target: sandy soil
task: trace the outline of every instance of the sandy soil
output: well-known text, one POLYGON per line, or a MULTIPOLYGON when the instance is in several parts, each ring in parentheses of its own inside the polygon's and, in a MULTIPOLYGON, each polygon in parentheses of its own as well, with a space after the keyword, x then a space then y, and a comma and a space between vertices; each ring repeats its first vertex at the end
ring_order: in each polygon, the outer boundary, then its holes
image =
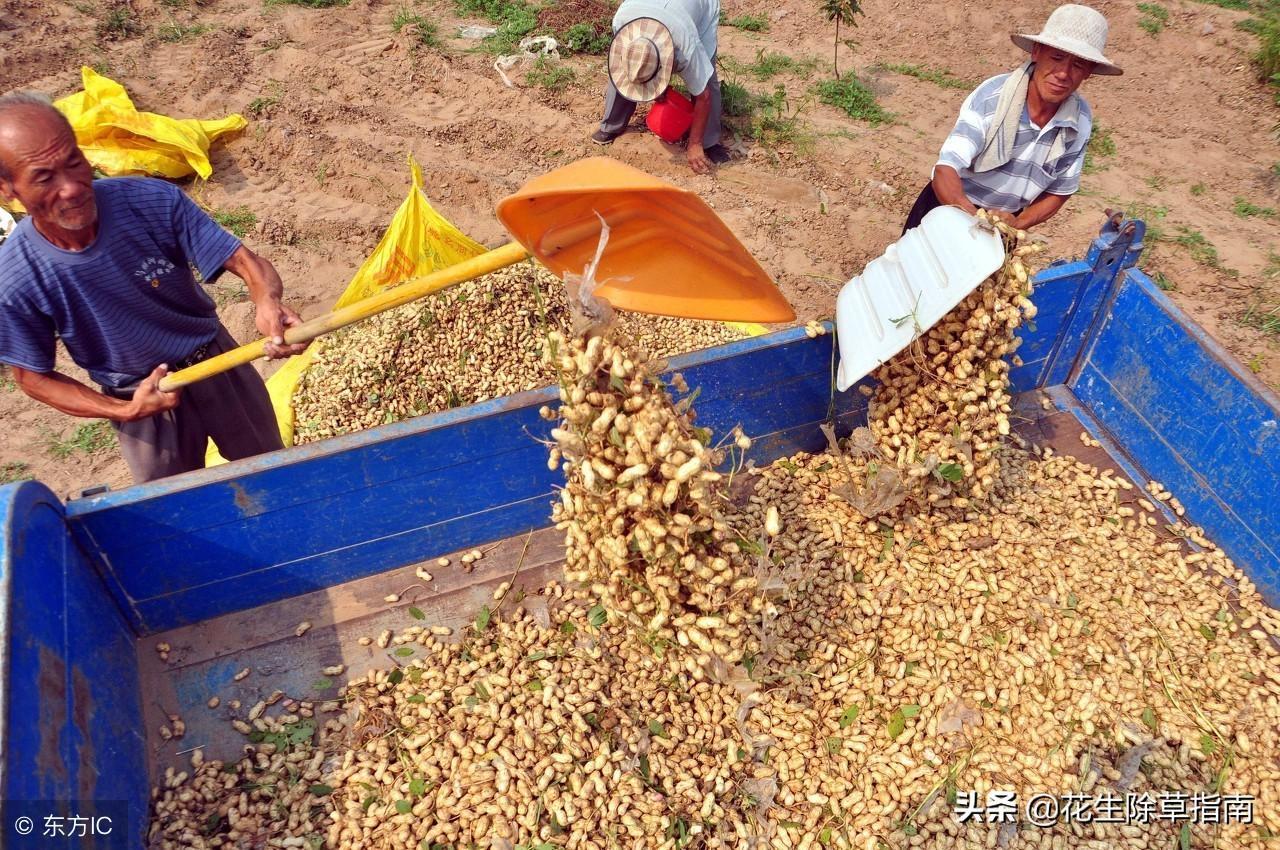
MULTIPOLYGON (((492 213, 495 202, 540 172, 599 151, 586 140, 598 116, 604 61, 593 56, 569 59, 577 81, 560 93, 522 84, 508 89, 473 43, 456 37, 458 18, 451 3, 419 0, 416 11, 439 24, 448 44, 442 51, 415 48, 409 35, 392 33, 391 19, 401 2, 354 0, 347 7, 312 9, 242 0, 135 0, 132 7, 145 32, 122 40, 103 40, 94 28, 114 0, 0 0, 0 88, 31 86, 59 96, 77 89, 81 63, 95 66, 127 86, 139 107, 177 116, 215 117, 260 103, 247 131, 215 149, 213 179, 186 189, 202 203, 222 210, 246 204, 260 219, 245 241, 277 263, 292 301, 307 317, 325 310, 375 243, 407 188, 406 152, 423 163, 432 204, 479 241, 497 245, 505 235, 492 213), (210 28, 178 44, 159 39, 160 27, 176 23, 210 28)), ((1171 284, 1170 296, 1272 387, 1280 385, 1280 337, 1252 328, 1246 318, 1280 304, 1280 242, 1275 218, 1233 214, 1238 196, 1262 207, 1280 208, 1280 141, 1273 129, 1280 115, 1247 63, 1253 40, 1233 26, 1245 14, 1185 0, 1166 2, 1171 19, 1158 37, 1138 29, 1135 4, 1097 0, 1113 28, 1108 52, 1127 68, 1125 77, 1090 79, 1083 90, 1116 146, 1061 215, 1040 229, 1059 258, 1082 255, 1110 207, 1144 205, 1168 238, 1199 233, 1218 251, 1218 267, 1173 241, 1159 242, 1143 261, 1171 284)), ((865 0, 866 15, 840 52, 840 66, 862 72, 897 121, 877 128, 852 120, 802 94, 813 81, 792 74, 765 83, 727 72, 757 92, 781 83, 817 139, 809 152, 752 149, 710 178, 691 175, 679 154, 649 134, 629 133, 612 145, 610 155, 699 191, 781 284, 803 320, 830 313, 840 285, 895 238, 967 91, 876 68, 880 64, 918 64, 975 82, 1021 61, 1006 35, 1013 27, 1034 30, 1056 3, 1044 0, 1004 8, 975 3, 865 0)), ((49 441, 69 437, 80 423, 32 403, 6 380, 0 393, 0 463, 11 474, 34 475, 63 495, 93 484, 126 485, 129 474, 112 449, 54 457, 49 441)), ((749 63, 762 47, 821 62, 814 79, 830 74, 831 30, 813 3, 796 0, 725 0, 726 13, 767 15, 771 29, 760 35, 722 26, 720 55, 749 63)), ((251 308, 233 287, 224 288, 224 319, 240 340, 252 336, 251 308)))

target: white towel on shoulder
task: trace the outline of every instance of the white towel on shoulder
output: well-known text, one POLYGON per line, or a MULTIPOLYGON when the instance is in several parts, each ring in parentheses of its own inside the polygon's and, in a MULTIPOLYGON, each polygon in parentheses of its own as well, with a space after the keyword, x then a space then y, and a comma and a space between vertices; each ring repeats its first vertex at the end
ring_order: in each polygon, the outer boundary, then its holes
MULTIPOLYGON (((1012 73, 1002 86, 992 122, 987 131, 982 148, 974 159, 972 170, 976 173, 992 171, 1005 165, 1013 157, 1013 149, 1026 99, 1034 63, 1028 60, 1012 73)), ((1067 141, 1060 127, 1051 146, 1046 162, 1053 161, 1065 153, 1067 141)), ((1079 98, 1074 94, 1059 107, 1056 117, 1071 118, 1079 113, 1079 98)))

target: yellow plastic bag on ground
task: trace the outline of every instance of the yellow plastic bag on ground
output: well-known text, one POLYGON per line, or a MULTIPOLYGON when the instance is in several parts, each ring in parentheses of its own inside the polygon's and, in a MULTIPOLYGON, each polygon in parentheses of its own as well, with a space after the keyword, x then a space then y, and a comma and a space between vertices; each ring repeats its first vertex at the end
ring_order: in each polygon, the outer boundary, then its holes
MULTIPOLYGON (((468 237, 430 206, 423 191, 423 176, 420 168, 410 155, 408 162, 412 175, 412 188, 394 216, 383 238, 352 279, 332 308, 337 309, 361 300, 412 278, 422 276, 484 253, 485 247, 468 237)), ((290 359, 268 379, 267 384, 285 447, 293 445, 294 424, 292 398, 297 385, 315 353, 324 342, 323 337, 313 342, 307 351, 290 359)), ((205 463, 210 466, 225 462, 211 442, 205 463)))
POLYGON ((212 173, 208 152, 212 142, 227 133, 242 130, 248 123, 240 114, 232 114, 220 120, 176 119, 153 113, 137 111, 123 85, 98 74, 89 67, 82 67, 83 90, 54 102, 72 124, 80 147, 91 164, 108 175, 140 174, 176 178, 195 174, 206 180, 212 173))

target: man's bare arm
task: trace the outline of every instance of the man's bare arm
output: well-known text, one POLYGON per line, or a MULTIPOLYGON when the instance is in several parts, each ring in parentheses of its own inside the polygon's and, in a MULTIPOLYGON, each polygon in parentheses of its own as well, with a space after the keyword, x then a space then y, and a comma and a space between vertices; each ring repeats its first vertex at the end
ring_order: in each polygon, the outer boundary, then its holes
POLYGON ((250 299, 256 307, 255 323, 259 332, 271 340, 266 346, 268 357, 279 358, 300 353, 307 348, 306 344, 285 345, 283 334, 288 327, 301 323, 301 318, 294 310, 282 303, 283 285, 279 273, 269 261, 242 245, 224 264, 224 268, 246 281, 250 299))
POLYGON ((935 195, 942 204, 960 207, 971 214, 976 214, 977 208, 965 194, 960 176, 954 168, 944 165, 937 165, 934 170, 932 185, 935 195))
POLYGON ((122 400, 108 396, 74 379, 55 371, 42 373, 10 366, 15 382, 26 395, 63 413, 73 416, 87 418, 104 418, 119 422, 126 422, 144 418, 175 407, 179 401, 179 392, 166 393, 159 390, 157 383, 168 371, 166 366, 159 367, 142 381, 131 400, 122 400))
POLYGON ((1014 226, 1025 230, 1044 222, 1057 213, 1066 203, 1070 196, 1044 193, 1024 209, 1014 220, 1014 226))
POLYGON ((686 151, 687 160, 691 168, 695 173, 702 174, 708 173, 711 169, 710 160, 706 157, 703 145, 703 138, 710 115, 712 97, 709 85, 701 94, 694 96, 692 121, 686 151))

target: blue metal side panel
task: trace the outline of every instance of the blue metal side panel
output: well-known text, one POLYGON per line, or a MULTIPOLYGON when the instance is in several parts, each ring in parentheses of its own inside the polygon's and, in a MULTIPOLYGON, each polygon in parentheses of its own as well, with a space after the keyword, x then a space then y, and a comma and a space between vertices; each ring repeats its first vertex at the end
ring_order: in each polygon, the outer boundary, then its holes
MULTIPOLYGON (((550 504, 560 474, 546 469, 546 450, 536 442, 551 426, 536 415, 539 405, 554 402, 554 390, 546 389, 378 428, 366 432, 70 503, 67 513, 75 534, 103 565, 133 626, 140 634, 162 630, 314 590, 548 524, 550 504)), ((849 417, 865 410, 865 399, 854 391, 831 398, 832 338, 809 341, 800 328, 671 359, 671 369, 683 371, 691 387, 699 387, 699 422, 720 434, 738 423, 758 441, 752 452, 762 460, 789 451, 820 448, 824 439, 813 424, 825 420, 832 403, 838 415, 849 417)))
POLYGON ((1043 377, 1065 323, 1081 297, 1082 285, 1091 273, 1091 267, 1084 262, 1063 263, 1044 269, 1033 278, 1033 293, 1031 297, 1037 308, 1037 314, 1034 321, 1024 325, 1019 334, 1022 342, 1017 352, 1024 364, 1011 370, 1010 377, 1015 392, 1024 392, 1043 386, 1043 377))
MULTIPOLYGON (((137 662, 133 637, 97 573, 74 544, 65 523, 63 505, 44 485, 27 483, 0 488, 0 628, 7 652, 0 662, 0 800, 78 802, 74 815, 110 814, 117 822, 110 838, 97 840, 100 847, 140 847, 148 792, 137 662), (128 811, 129 826, 118 821, 122 811, 128 811)), ((68 840, 63 847, 81 846, 68 840)))
POLYGON ((1140 468, 1171 490, 1184 504, 1190 517, 1245 570, 1272 606, 1280 603, 1280 478, 1280 399, 1244 370, 1180 310, 1175 307, 1144 274, 1133 269, 1126 274, 1085 355, 1078 376, 1070 387, 1140 468))

